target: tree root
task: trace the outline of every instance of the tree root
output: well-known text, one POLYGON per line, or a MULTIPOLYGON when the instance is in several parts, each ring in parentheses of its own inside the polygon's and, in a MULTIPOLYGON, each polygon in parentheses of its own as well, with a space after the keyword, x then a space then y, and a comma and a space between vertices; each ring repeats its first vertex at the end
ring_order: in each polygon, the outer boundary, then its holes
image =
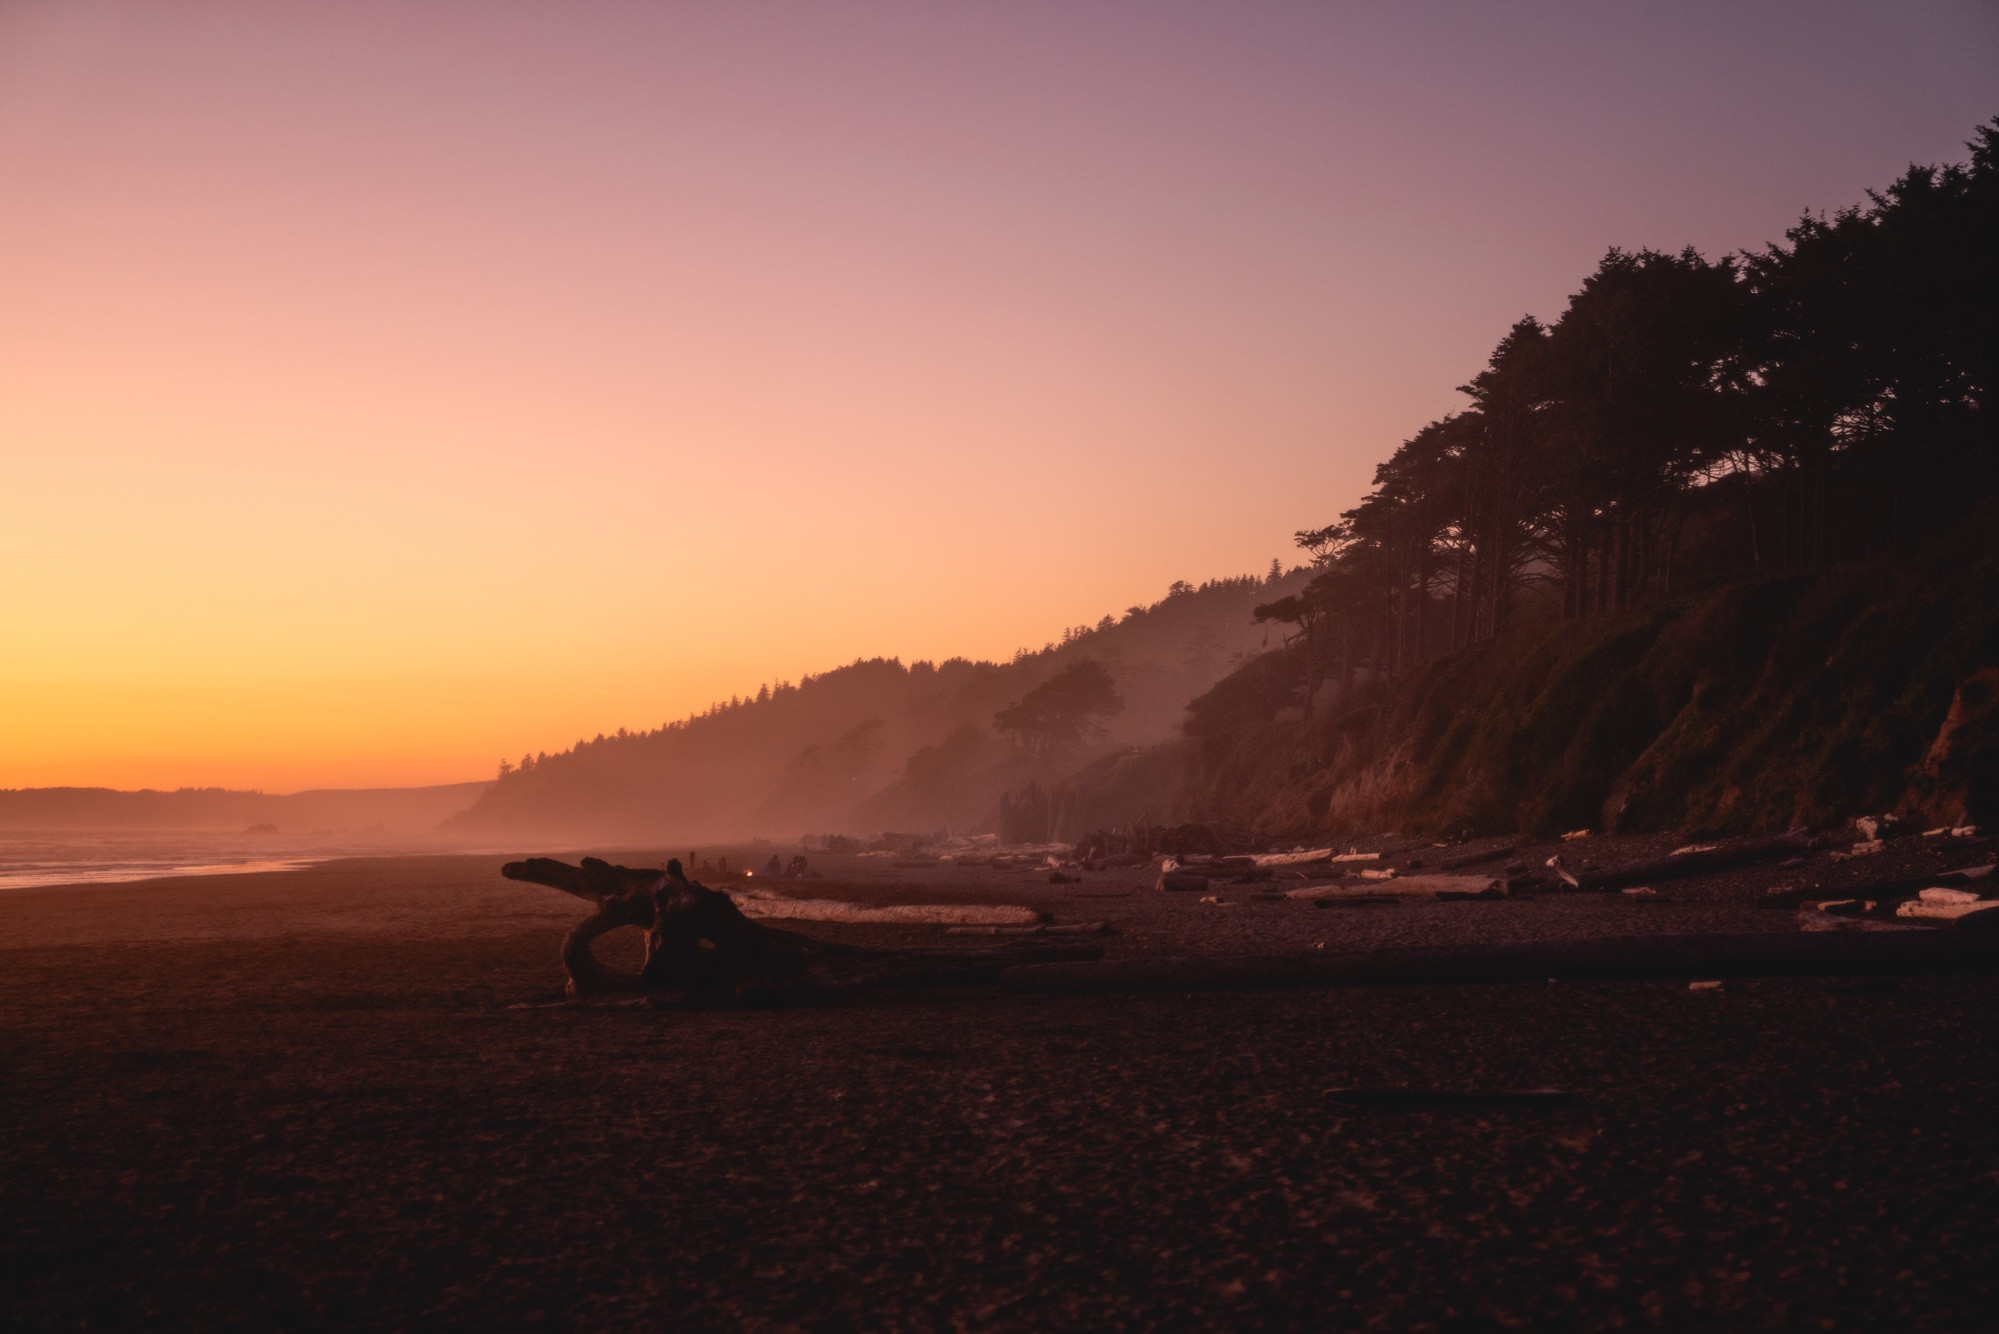
POLYGON ((569 932, 561 953, 572 1001, 615 994, 676 995, 693 1005, 768 1005, 826 992, 881 987, 992 984, 1006 968, 1029 964, 1096 960, 1103 952, 1093 944, 1032 940, 981 948, 872 949, 833 943, 763 925, 744 916, 729 895, 688 880, 677 860, 663 872, 626 868, 588 857, 578 866, 541 858, 506 864, 501 873, 507 878, 556 888, 597 903, 597 912, 569 932), (646 957, 638 975, 606 967, 593 955, 595 938, 625 925, 646 931, 646 957))

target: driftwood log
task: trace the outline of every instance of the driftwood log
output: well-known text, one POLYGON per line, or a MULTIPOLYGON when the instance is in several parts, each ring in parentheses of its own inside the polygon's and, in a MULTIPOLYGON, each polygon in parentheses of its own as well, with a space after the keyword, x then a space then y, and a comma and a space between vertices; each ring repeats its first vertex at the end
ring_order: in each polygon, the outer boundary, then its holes
POLYGON ((679 861, 669 862, 665 871, 633 869, 586 857, 579 866, 543 857, 505 864, 501 872, 507 878, 554 888, 595 903, 597 911, 570 932, 561 951, 572 1000, 620 992, 674 994, 695 1005, 770 1004, 823 992, 875 986, 958 985, 996 982, 1003 969, 1017 965, 1098 959, 1102 949, 1090 943, 1026 941, 984 948, 871 949, 834 943, 763 925, 746 917, 727 894, 687 880, 679 861), (637 975, 604 966, 591 949, 598 936, 628 925, 646 932, 645 962, 637 975))
POLYGON ((1009 970, 1001 981, 1009 991, 1055 993, 1248 990, 1477 983, 1800 976, 1829 977, 1999 972, 1999 940, 1986 933, 1914 931, 1881 933, 1804 932, 1603 937, 1487 945, 1391 948, 1357 953, 1254 956, 1205 956, 1029 966, 1009 970))
POLYGON ((1357 885, 1316 885, 1283 891, 1286 898, 1307 900, 1321 904, 1355 901, 1430 899, 1456 900, 1504 898, 1505 891, 1500 881, 1492 877, 1453 875, 1418 875, 1370 881, 1357 885))
POLYGON ((1524 845, 1509 844, 1500 847, 1447 858, 1438 863, 1439 870, 1446 872, 1460 870, 1488 862, 1519 855, 1524 849, 1524 845))
POLYGON ((1758 904, 1763 907, 1786 908, 1797 907, 1813 899, 1845 898, 1891 902, 1918 894, 1925 887, 1961 887, 1985 889, 1999 885, 1992 877, 1999 866, 1987 865, 1927 874, 1880 879, 1829 889, 1816 885, 1780 887, 1766 892, 1758 904))
POLYGON ((1809 830, 1795 829, 1783 835, 1694 850, 1603 869, 1575 872, 1562 866, 1559 858, 1551 859, 1550 866, 1560 878, 1574 889, 1585 891, 1606 891, 1736 868, 1760 862, 1803 855, 1813 845, 1809 830))

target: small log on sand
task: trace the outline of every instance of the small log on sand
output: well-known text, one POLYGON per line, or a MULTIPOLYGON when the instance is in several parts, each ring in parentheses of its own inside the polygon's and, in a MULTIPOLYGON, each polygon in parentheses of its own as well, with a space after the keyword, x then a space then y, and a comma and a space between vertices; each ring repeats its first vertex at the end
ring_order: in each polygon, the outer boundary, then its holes
POLYGON ((1599 870, 1572 872, 1560 865, 1559 859, 1552 859, 1550 864, 1558 876, 1576 890, 1605 891, 1736 868, 1764 861, 1794 857, 1810 849, 1810 831, 1796 828, 1781 836, 1749 840, 1720 846, 1689 849, 1666 856, 1599 870))
POLYGON ((1275 868, 1304 866, 1322 862, 1329 863, 1335 858, 1331 847, 1294 852, 1253 855, 1249 860, 1249 864, 1258 868, 1275 868))
POLYGON ((511 879, 549 886, 595 902, 598 910, 570 933, 561 952, 573 1000, 615 992, 676 993, 691 1004, 766 1004, 817 993, 865 987, 991 983, 1006 967, 1030 963, 1097 959, 1102 949, 1089 943, 1024 941, 983 948, 870 949, 833 943, 761 925, 744 915, 729 895, 688 880, 676 860, 663 871, 634 870, 588 857, 579 867, 543 858, 506 864, 501 873, 511 879), (624 925, 642 928, 647 936, 645 962, 639 975, 604 967, 590 949, 595 938, 624 925))
POLYGON ((1999 901, 1982 899, 1974 891, 1948 887, 1932 887, 1921 890, 1917 898, 1903 902, 1896 909, 1897 917, 1923 919, 1952 924, 1962 928, 1988 929, 1999 925, 1999 901))
POLYGON ((1329 885, 1311 886, 1285 891, 1285 897, 1320 902, 1335 902, 1352 899, 1378 900, 1384 898, 1429 899, 1484 899, 1505 897, 1505 889, 1498 879, 1491 877, 1436 875, 1417 875, 1368 882, 1357 886, 1329 885))
POLYGON ((1999 941, 1985 933, 1925 932, 1787 932, 1580 938, 1492 945, 1393 948, 1359 953, 1188 957, 1026 966, 1008 970, 1001 980, 1008 991, 1047 993, 1101 993, 1234 990, 1518 982, 1798 976, 1861 976, 1999 972, 1999 941))
POLYGON ((1862 915, 1821 910, 1810 905, 1798 909, 1797 918, 1799 929, 1805 931, 1924 931, 1930 928, 1920 924, 1885 921, 1862 915))
POLYGON ((1300 852, 1267 854, 1211 859, 1205 863, 1210 870, 1257 870, 1298 869, 1323 865, 1337 867, 1380 862, 1383 856, 1378 852, 1335 854, 1328 848, 1300 852))

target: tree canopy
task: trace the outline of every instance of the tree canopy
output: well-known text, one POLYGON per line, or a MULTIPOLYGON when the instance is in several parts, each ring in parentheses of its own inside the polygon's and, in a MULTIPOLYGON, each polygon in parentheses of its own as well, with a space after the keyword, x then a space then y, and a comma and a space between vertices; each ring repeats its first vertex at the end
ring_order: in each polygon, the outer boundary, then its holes
POLYGON ((1389 677, 1505 630, 1528 604, 1571 619, 1634 606, 1697 583, 1800 569, 1898 548, 1993 491, 1999 467, 1999 118, 1977 130, 1966 165, 1915 166, 1864 205, 1801 219, 1780 244, 1712 261, 1693 251, 1610 250, 1550 325, 1528 316, 1513 325, 1462 391, 1467 406, 1418 430, 1377 469, 1374 491, 1331 524, 1295 535, 1320 572, 1303 591, 1258 607, 1257 619, 1290 627, 1285 671, 1264 670, 1259 687, 1307 710, 1328 680, 1389 677))
POLYGON ((1124 704, 1107 669, 1091 658, 1074 662, 995 715, 995 726, 1003 733, 1013 734, 1031 752, 1044 755, 1076 742, 1100 729, 1101 721, 1122 711, 1124 704))

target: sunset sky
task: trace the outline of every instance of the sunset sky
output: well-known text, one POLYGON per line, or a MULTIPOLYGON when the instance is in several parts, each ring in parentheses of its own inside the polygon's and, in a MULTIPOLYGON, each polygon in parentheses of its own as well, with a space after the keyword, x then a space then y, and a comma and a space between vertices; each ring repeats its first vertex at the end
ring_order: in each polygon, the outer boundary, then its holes
POLYGON ((1259 570, 1356 500, 1394 444, 1443 411, 1511 320, 1555 313, 1608 245, 1734 250, 1774 240, 1802 210, 1852 205, 1913 161, 1961 160, 1973 126, 1999 112, 1999 10, 1988 4, 1465 5, 1039 4, 5 4, 0 29, 0 785, 405 785, 489 777, 498 759, 677 717, 734 694, 869 655, 1002 657, 1190 581, 1259 570))

